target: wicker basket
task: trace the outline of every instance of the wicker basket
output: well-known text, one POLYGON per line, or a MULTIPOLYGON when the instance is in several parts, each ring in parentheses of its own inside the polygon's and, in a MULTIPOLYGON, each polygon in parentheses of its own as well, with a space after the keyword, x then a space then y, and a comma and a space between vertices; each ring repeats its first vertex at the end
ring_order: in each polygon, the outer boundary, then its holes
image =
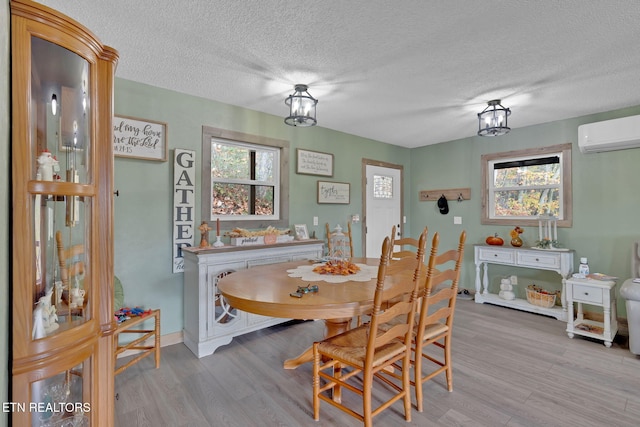
POLYGON ((527 296, 527 300, 530 304, 546 308, 550 308, 554 306, 556 301, 556 294, 542 293, 534 289, 526 288, 527 296))

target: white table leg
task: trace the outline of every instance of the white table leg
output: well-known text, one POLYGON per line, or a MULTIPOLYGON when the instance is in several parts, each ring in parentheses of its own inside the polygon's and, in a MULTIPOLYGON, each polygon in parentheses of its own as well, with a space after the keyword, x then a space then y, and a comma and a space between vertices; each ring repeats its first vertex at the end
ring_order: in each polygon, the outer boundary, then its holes
POLYGON ((584 321, 583 311, 583 307, 581 302, 578 302, 577 305, 577 311, 576 320, 577 322, 581 322, 584 321))
POLYGON ((480 270, 482 263, 477 263, 476 265, 476 269, 475 286, 476 294, 480 294, 481 292, 480 270))
POLYGON ((482 264, 484 265, 483 283, 483 288, 484 286, 483 294, 487 295, 489 293, 488 290, 488 266, 486 262, 482 264))
POLYGON ((572 301, 571 303, 567 304, 567 307, 566 307, 568 311, 567 316, 567 331, 569 338, 574 338, 574 305, 572 301))

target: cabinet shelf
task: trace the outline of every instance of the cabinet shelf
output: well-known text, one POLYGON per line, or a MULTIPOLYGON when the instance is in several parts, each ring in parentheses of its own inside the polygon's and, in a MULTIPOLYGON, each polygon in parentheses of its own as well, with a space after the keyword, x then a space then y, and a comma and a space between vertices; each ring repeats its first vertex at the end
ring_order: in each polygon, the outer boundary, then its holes
POLYGON ((29 193, 46 195, 79 196, 84 196, 91 197, 96 195, 95 190, 96 192, 95 186, 91 185, 66 182, 42 181, 33 180, 28 182, 27 190, 29 193))

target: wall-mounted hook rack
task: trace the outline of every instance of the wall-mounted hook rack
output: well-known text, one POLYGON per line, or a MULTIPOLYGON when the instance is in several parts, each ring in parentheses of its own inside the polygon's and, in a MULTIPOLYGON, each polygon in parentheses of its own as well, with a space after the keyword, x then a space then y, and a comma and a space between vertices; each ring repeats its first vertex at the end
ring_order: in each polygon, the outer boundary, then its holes
POLYGON ((455 200, 459 201, 466 200, 470 200, 471 192, 471 188, 456 188, 452 189, 446 189, 428 190, 424 190, 419 192, 419 201, 437 201, 440 197, 444 195, 447 200, 455 200))

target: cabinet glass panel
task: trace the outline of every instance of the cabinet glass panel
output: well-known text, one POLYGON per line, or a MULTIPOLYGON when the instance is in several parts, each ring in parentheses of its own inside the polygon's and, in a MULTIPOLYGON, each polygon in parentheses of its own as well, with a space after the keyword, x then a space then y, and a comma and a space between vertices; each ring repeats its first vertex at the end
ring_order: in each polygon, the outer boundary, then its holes
POLYGON ((32 151, 36 167, 31 178, 43 181, 57 181, 83 183, 88 183, 90 179, 89 161, 91 148, 90 139, 91 105, 89 95, 89 63, 76 53, 47 41, 31 36, 31 58, 32 62, 31 85, 32 92, 31 113, 34 119, 31 131, 32 151))
POLYGON ((34 239, 35 267, 34 306, 32 332, 32 339, 38 339, 67 330, 89 320, 89 305, 91 298, 90 274, 89 229, 91 210, 89 197, 45 195, 33 195, 34 217, 34 239))
POLYGON ((91 410, 89 397, 84 395, 88 392, 83 386, 83 372, 89 372, 90 359, 71 369, 49 378, 31 383, 31 398, 29 409, 25 408, 31 415, 32 420, 31 427, 48 427, 59 426, 72 427, 89 426, 88 414, 91 410))

